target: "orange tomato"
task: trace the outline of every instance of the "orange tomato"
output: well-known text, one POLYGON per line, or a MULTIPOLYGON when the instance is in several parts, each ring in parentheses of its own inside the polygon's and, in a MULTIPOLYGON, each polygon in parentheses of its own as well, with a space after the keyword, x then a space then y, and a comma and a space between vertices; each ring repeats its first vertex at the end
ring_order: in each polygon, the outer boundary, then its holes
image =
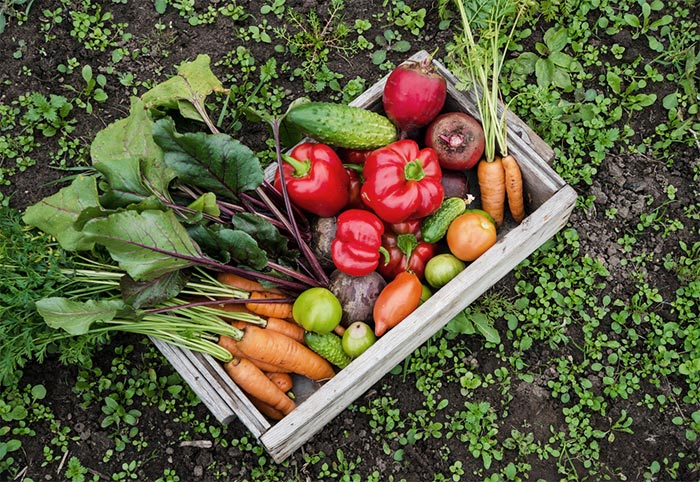
POLYGON ((381 336, 389 329, 395 326, 409 315, 419 306, 424 287, 416 274, 410 271, 402 271, 393 280, 386 285, 380 293, 375 303, 373 311, 375 337, 381 336))
POLYGON ((449 226, 446 236, 446 240, 449 248, 453 255, 463 261, 474 261, 489 248, 494 245, 497 239, 497 233, 495 224, 485 215, 477 211, 466 211, 465 213, 457 217, 449 226))

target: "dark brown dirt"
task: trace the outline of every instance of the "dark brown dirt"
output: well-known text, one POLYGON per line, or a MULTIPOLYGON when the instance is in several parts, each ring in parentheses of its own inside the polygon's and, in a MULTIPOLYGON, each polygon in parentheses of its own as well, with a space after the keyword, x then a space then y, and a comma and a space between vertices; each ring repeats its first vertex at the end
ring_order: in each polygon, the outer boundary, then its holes
MULTIPOLYGON (((149 444, 142 454, 130 450, 107 461, 94 460, 115 444, 100 426, 103 415, 95 405, 81 409, 79 396, 72 391, 79 371, 50 360, 40 367, 28 367, 22 383, 43 384, 50 388, 50 405, 59 420, 80 437, 70 444, 70 453, 89 465, 102 480, 110 480, 123 461, 147 459, 138 473, 138 480, 145 482, 162 478, 164 468, 173 467, 184 481, 250 480, 259 456, 223 445, 210 448, 182 447, 177 438, 188 426, 155 406, 144 405, 138 434, 149 444), (237 469, 219 477, 204 469, 223 460, 237 469)), ((686 149, 672 168, 646 157, 610 153, 591 186, 578 186, 581 196, 596 195, 596 211, 576 210, 569 224, 578 227, 583 252, 606 260, 612 271, 608 284, 615 296, 623 297, 634 291, 627 270, 618 264, 621 258, 616 240, 629 223, 636 222, 648 196, 659 199, 668 183, 678 188, 677 199, 687 199, 697 193, 690 167, 698 152, 686 149), (612 221, 604 215, 605 208, 615 206, 622 212, 612 221)), ((389 474, 413 482, 433 480, 434 473, 449 474, 449 464, 440 455, 446 445, 452 453, 465 454, 464 442, 429 438, 407 446, 402 464, 383 452, 383 439, 369 433, 369 415, 347 410, 292 457, 283 477, 270 474, 268 480, 313 480, 315 472, 303 455, 324 452, 330 465, 336 460, 335 449, 342 449, 347 459, 363 458, 356 471, 366 481, 374 470, 384 475, 378 480, 389 480, 389 474)), ((117 22, 125 22, 134 37, 123 45, 131 50, 147 43, 150 52, 118 63, 118 71, 132 73, 136 79, 160 81, 173 74, 175 66, 204 52, 216 60, 242 43, 233 35, 234 29, 256 20, 234 24, 226 18, 211 26, 190 27, 172 7, 158 17, 151 2, 130 2, 126 5, 108 4, 117 22), (154 28, 156 22, 174 26, 162 33, 154 28)), ((63 84, 80 84, 78 71, 65 78, 58 73, 57 66, 72 57, 96 70, 109 64, 105 53, 86 50, 67 34, 68 20, 53 27, 58 39, 46 43, 40 28, 43 9, 56 9, 58 0, 48 0, 34 4, 29 21, 23 25, 10 24, 7 32, 0 36, 0 62, 1 102, 31 91, 69 95, 63 84), (22 58, 15 59, 12 55, 20 38, 27 42, 22 58), (31 77, 21 73, 24 65, 32 69, 31 77)), ((629 481, 643 480, 643 467, 669 453, 685 452, 696 457, 698 447, 690 445, 681 433, 661 433, 664 422, 649 416, 650 412, 628 403, 623 404, 635 421, 635 434, 623 434, 611 451, 602 450, 607 466, 619 468, 629 481)), ((548 367, 541 367, 542 379, 529 383, 515 381, 510 389, 509 418, 513 428, 527 426, 539 440, 547 440, 551 427, 558 430, 566 425, 559 401, 550 397, 547 388, 548 367)), ((43 145, 34 155, 41 162, 12 178, 12 186, 2 188, 14 207, 24 208, 58 189, 52 182, 67 174, 44 161, 54 147, 49 139, 42 139, 43 145)), ((86 147, 99 129, 128 113, 129 91, 111 76, 106 89, 110 100, 96 105, 93 115, 74 109, 77 120, 75 133, 86 147)), ((359 400, 363 404, 384 394, 398 398, 402 414, 423 408, 424 397, 414 389, 415 380, 387 376, 359 400)), ((372 63, 368 52, 349 59, 333 57, 328 67, 350 79, 361 76, 370 85, 385 74, 372 63)), ((24 444, 22 456, 34 481, 64 479, 41 464, 43 447, 53 435, 48 429, 36 438, 37 444, 24 444)), ((146 350, 137 338, 119 336, 96 362, 108 370, 114 346, 133 343, 137 349, 132 359, 135 367, 171 374, 171 368, 141 357, 146 350)), ((411 38, 412 51, 432 49, 449 41, 452 33, 435 29, 437 14, 434 6, 429 8, 427 34, 420 40, 411 38)), ((640 138, 652 133, 655 125, 666 119, 661 109, 647 111, 628 120, 640 138)), ((527 459, 531 463, 530 480, 555 481, 560 477, 552 460, 539 460, 534 456, 527 459)), ((348 1, 344 16, 351 22, 379 10, 383 2, 376 0, 348 1)), ((299 58, 275 53, 270 44, 247 43, 258 60, 275 55, 280 65, 286 62, 292 69, 300 64, 299 58)), ((677 245, 656 235, 640 240, 640 247, 660 257, 677 245)), ((259 125, 245 126, 240 139, 255 149, 263 148, 266 134, 259 125)), ((286 4, 300 11, 318 8, 322 15, 329 2, 312 0, 288 0, 286 4)), ((649 274, 653 283, 666 293, 675 290, 672 280, 663 279, 664 270, 649 274)), ((473 355, 492 372, 497 362, 475 342, 473 355)), ((287 89, 288 100, 304 94, 299 84, 280 78, 275 81, 287 89)), ((608 40, 628 47, 627 54, 633 56, 641 48, 635 40, 622 36, 608 40)), ((242 439, 248 431, 236 420, 227 427, 228 439, 242 439)), ((217 425, 202 404, 192 408, 196 418, 217 425)), ((464 397, 453 387, 439 395, 460 405, 464 397)), ((365 36, 372 39, 383 27, 375 21, 365 36)), ((247 10, 257 12, 262 2, 242 1, 247 10)), ((681 472, 677 480, 697 480, 698 473, 681 472)), ((495 389, 488 401, 497 408, 502 395, 495 389)), ((513 289, 514 279, 507 278, 498 286, 507 291, 513 289)), ((390 51, 389 58, 398 63, 407 55, 390 51)), ((465 468, 465 480, 479 463, 465 468)), ((669 216, 683 205, 669 205, 669 216)), ((394 451, 402 447, 396 442, 389 448, 394 451)), ((616 474, 609 474, 609 480, 618 480, 616 474)), ((533 366, 539 361, 530 353, 533 366)), ((226 74, 214 67, 216 75, 226 74)))

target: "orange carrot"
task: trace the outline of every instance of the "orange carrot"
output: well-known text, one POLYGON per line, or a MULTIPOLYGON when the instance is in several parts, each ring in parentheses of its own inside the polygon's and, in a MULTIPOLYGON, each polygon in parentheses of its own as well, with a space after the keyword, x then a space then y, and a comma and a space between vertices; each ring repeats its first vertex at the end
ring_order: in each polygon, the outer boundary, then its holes
POLYGON ((492 216, 497 226, 501 226, 504 218, 504 209, 506 192, 505 189, 505 176, 501 158, 500 156, 495 156, 494 160, 489 162, 484 159, 480 161, 477 167, 477 175, 481 196, 482 209, 492 216))
POLYGON ((273 420, 278 421, 284 418, 284 414, 278 410, 268 404, 249 394, 247 394, 249 399, 254 406, 264 415, 273 420))
POLYGON ((284 295, 268 291, 254 291, 250 293, 249 300, 254 300, 246 303, 246 308, 252 312, 261 316, 280 318, 292 318, 292 310, 293 304, 284 302, 255 302, 255 300, 260 300, 280 298, 284 298, 284 295))
POLYGON ((263 328, 283 334, 301 343, 304 343, 304 328, 294 322, 293 322, 278 318, 271 317, 266 319, 262 318, 260 323, 240 320, 234 320, 229 323, 236 328, 242 329, 248 324, 250 324, 263 327, 263 328))
POLYGON ((283 373, 288 373, 290 369, 283 368, 275 365, 251 358, 244 353, 238 348, 236 339, 223 335, 219 337, 218 344, 227 350, 235 357, 242 358, 246 358, 253 362, 259 368, 265 372, 274 373, 274 372, 283 373))
POLYGON ((285 415, 291 412, 296 406, 293 400, 292 400, 256 366, 249 360, 242 358, 235 358, 224 364, 225 370, 233 380, 241 389, 285 415))
POLYGON ((231 287, 244 291, 250 292, 255 291, 263 291, 266 289, 258 282, 229 272, 223 273, 224 272, 217 274, 217 279, 219 282, 231 287))
POLYGON ((331 364, 323 358, 304 345, 282 334, 252 325, 248 325, 243 329, 244 333, 240 341, 235 344, 248 357, 285 369, 291 372, 306 376, 311 379, 317 381, 332 378, 335 373, 331 364))
POLYGON ((509 209, 514 220, 519 223, 525 218, 523 187, 522 174, 517 162, 512 155, 507 155, 502 158, 502 162, 505 178, 505 187, 508 201, 509 209))
POLYGON ((296 323, 280 318, 268 317, 264 326, 267 329, 272 330, 285 335, 303 344, 304 336, 304 328, 296 323))
POLYGON ((292 389, 293 385, 293 379, 289 373, 266 373, 267 377, 271 380, 285 393, 292 389))
MULTIPOLYGON (((253 313, 247 309, 244 303, 236 302, 238 303, 223 303, 216 305, 217 308, 229 313, 253 313)), ((221 315, 224 316, 226 315, 221 315)))
POLYGON ((226 285, 240 290, 249 292, 258 291, 267 291, 277 293, 281 293, 277 288, 267 288, 257 281, 246 278, 242 276, 227 272, 228 273, 219 273, 217 276, 218 281, 226 285))

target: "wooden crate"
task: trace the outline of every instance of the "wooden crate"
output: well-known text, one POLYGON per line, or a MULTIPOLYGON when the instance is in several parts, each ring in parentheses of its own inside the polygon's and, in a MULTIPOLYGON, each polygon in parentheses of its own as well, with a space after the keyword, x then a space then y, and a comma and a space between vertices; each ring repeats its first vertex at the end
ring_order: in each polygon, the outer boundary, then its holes
MULTIPOLYGON (((299 406, 282 420, 273 424, 262 415, 231 380, 217 361, 208 356, 182 349, 154 340, 155 344, 218 420, 225 424, 237 416, 277 462, 283 461, 391 370, 433 335, 546 241, 564 227, 576 202, 577 193, 561 179, 549 165, 554 155, 552 150, 520 119, 508 111, 509 148, 520 164, 527 195, 528 217, 519 225, 503 225, 497 243, 398 325, 383 336, 356 360, 324 384, 313 383, 302 377, 297 377, 295 389, 299 406)), ((472 92, 462 92, 455 89, 456 79, 440 62, 434 61, 435 66, 448 82, 446 111, 465 111, 479 119, 472 92)), ((382 93, 386 80, 386 76, 354 101, 353 105, 376 111, 382 111, 382 93)), ((422 60, 429 54, 422 51, 412 56, 410 60, 422 60)))

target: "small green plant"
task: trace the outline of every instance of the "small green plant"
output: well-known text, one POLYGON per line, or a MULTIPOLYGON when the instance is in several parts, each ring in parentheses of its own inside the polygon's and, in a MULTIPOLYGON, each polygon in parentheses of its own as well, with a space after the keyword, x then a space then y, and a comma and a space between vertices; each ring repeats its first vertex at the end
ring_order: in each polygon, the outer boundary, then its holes
POLYGON ((331 72, 327 64, 330 55, 334 53, 347 58, 356 51, 357 47, 350 37, 352 30, 343 20, 342 13, 345 7, 345 0, 331 0, 326 19, 322 18, 316 10, 312 9, 303 14, 291 8, 287 9, 289 25, 275 29, 276 36, 284 41, 290 53, 303 59, 301 67, 294 69, 293 75, 311 83, 321 71, 331 72))
POLYGON ((563 51, 570 42, 567 29, 563 27, 558 28, 550 27, 545 33, 542 41, 535 44, 536 52, 523 52, 515 59, 511 61, 511 65, 519 75, 529 75, 534 73, 538 86, 542 88, 555 87, 567 92, 573 91, 571 75, 575 73, 580 73, 584 70, 577 60, 563 51))
POLYGON ((640 14, 628 13, 624 14, 623 19, 625 25, 633 29, 632 39, 636 39, 643 35, 647 38, 648 45, 653 50, 657 52, 661 52, 665 49, 663 45, 653 34, 663 27, 675 21, 672 15, 666 14, 654 20, 655 14, 664 9, 664 2, 661 0, 654 0, 650 1, 644 0, 638 0, 638 3, 641 8, 640 14))
POLYGON ((488 470, 494 461, 503 460, 503 451, 496 437, 498 431, 497 416, 488 402, 471 402, 467 401, 464 409, 454 414, 449 421, 446 437, 454 437, 467 444, 467 448, 473 457, 481 459, 484 469, 488 470))
POLYGON ((284 14, 285 10, 285 6, 286 0, 268 0, 270 2, 260 7, 260 13, 264 15, 272 14, 281 19, 284 14))
MULTIPOLYGON (((398 27, 405 29, 415 36, 418 37, 425 26, 426 8, 414 9, 402 0, 391 0, 391 7, 387 16, 387 20, 391 22, 398 27)), ((386 7, 390 0, 385 0, 383 6, 386 7)))
POLYGON ((382 67, 387 70, 392 68, 392 64, 386 60, 389 52, 394 52, 403 53, 408 52, 411 48, 410 42, 401 39, 401 34, 391 29, 387 29, 375 37, 375 42, 379 49, 374 51, 372 58, 373 63, 382 67))
POLYGON ((73 106, 66 97, 52 94, 48 98, 44 95, 36 92, 19 97, 19 104, 27 110, 21 122, 27 127, 31 127, 40 131, 43 136, 50 137, 55 136, 60 130, 68 134, 74 130, 75 120, 70 118, 70 116, 73 106))
POLYGON ((91 65, 84 65, 81 71, 81 76, 86 85, 80 90, 70 85, 64 86, 69 90, 75 92, 78 96, 73 100, 78 106, 84 109, 89 114, 93 112, 93 107, 92 102, 104 103, 108 98, 108 96, 104 89, 106 85, 107 81, 106 77, 102 74, 94 75, 91 65))
POLYGON ((66 7, 70 9, 70 14, 72 27, 70 34, 77 40, 87 49, 102 52, 106 51, 108 47, 117 46, 117 42, 124 37, 127 23, 114 23, 113 14, 109 11, 103 11, 103 7, 99 4, 94 4, 89 0, 82 0, 78 6, 66 0, 62 0, 66 7))
POLYGON ((88 472, 87 468, 83 466, 79 458, 72 456, 68 461, 66 470, 64 474, 67 479, 71 482, 85 482, 85 476, 88 472))
POLYGON ((4 33, 7 25, 8 17, 14 17, 21 20, 27 17, 34 1, 35 0, 2 0, 0 3, 0 34, 4 33), (20 7, 24 7, 24 10, 21 10, 20 7))

